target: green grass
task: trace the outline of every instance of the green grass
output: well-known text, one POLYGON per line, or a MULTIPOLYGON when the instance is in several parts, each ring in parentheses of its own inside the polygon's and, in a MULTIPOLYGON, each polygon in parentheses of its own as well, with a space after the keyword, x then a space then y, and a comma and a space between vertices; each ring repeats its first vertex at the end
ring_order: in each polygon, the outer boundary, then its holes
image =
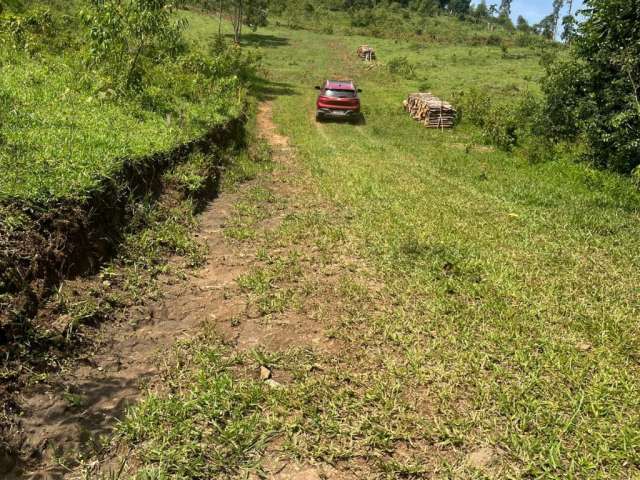
MULTIPOLYGON (((398 305, 369 330, 371 341, 390 330, 397 335, 398 369, 416 379, 445 409, 463 401, 468 407, 438 415, 431 419, 454 427, 462 448, 472 450, 481 442, 506 449, 508 470, 515 476, 590 478, 628 477, 637 474, 640 418, 634 413, 638 408, 637 323, 639 308, 637 299, 639 238, 635 233, 640 195, 627 180, 563 160, 533 166, 506 153, 463 148, 477 139, 477 132, 464 124, 452 132, 427 131, 407 118, 400 108, 401 97, 418 86, 415 81, 391 77, 382 70, 365 71, 353 58, 352 50, 360 39, 320 37, 304 33, 292 33, 291 46, 272 50, 266 55, 275 79, 296 84, 299 95, 277 98, 276 121, 298 148, 300 160, 308 166, 327 198, 353 211, 349 233, 378 270, 398 305), (339 124, 315 125, 312 117, 313 91, 304 88, 317 78, 343 73, 356 79, 363 89, 367 124, 358 128, 339 124), (313 50, 313 56, 295 54, 313 50)), ((430 46, 420 52, 411 52, 410 46, 376 40, 381 62, 395 55, 406 55, 418 63, 417 74, 426 78, 432 92, 448 99, 457 91, 478 87, 502 95, 537 86, 532 81, 542 75, 534 57, 524 50, 522 60, 503 60, 498 49, 430 46)))
POLYGON ((469 16, 462 22, 458 17, 444 14, 428 16, 420 15, 409 9, 401 9, 398 4, 393 5, 381 4, 377 7, 349 11, 345 9, 332 9, 320 4, 312 4, 301 2, 291 2, 282 11, 274 5, 270 10, 272 23, 279 26, 283 25, 293 29, 303 29, 320 33, 342 35, 363 35, 369 37, 400 39, 412 39, 423 43, 485 45, 544 44, 544 40, 537 36, 520 34, 496 22, 489 22, 469 16))
MULTIPOLYGON (((249 222, 242 223, 254 234, 234 240, 249 242, 274 266, 288 265, 283 250, 294 251, 318 270, 331 259, 345 269, 336 288, 313 269, 314 283, 292 287, 289 268, 264 267, 240 279, 241 286, 258 301, 280 295, 297 295, 301 304, 313 292, 324 300, 305 313, 334 326, 325 335, 342 343, 335 356, 309 350, 304 358, 294 350, 282 354, 278 366, 291 372, 292 380, 283 392, 266 392, 245 378, 234 384, 227 370, 215 370, 218 361, 195 366, 175 393, 169 393, 152 413, 146 410, 153 396, 125 421, 125 433, 138 424, 163 418, 133 438, 141 442, 143 469, 156 469, 157 478, 186 475, 182 465, 210 467, 197 475, 234 475, 251 468, 269 434, 280 433, 279 450, 290 458, 366 470, 358 478, 635 478, 640 475, 640 412, 637 321, 640 311, 638 299, 640 239, 637 234, 640 194, 629 180, 564 159, 532 165, 515 155, 479 147, 480 132, 464 122, 453 131, 430 131, 410 120, 401 108, 401 100, 424 81, 432 92, 446 99, 475 87, 508 97, 526 89, 535 91, 542 72, 530 50, 518 51, 520 59, 504 59, 499 48, 428 45, 419 48, 411 43, 271 28, 247 40, 261 46, 270 78, 291 94, 275 96, 275 122, 296 148, 298 160, 311 175, 313 188, 334 212, 310 203, 305 212, 287 218, 275 232, 262 232, 249 222), (332 76, 353 77, 362 88, 366 125, 315 124, 313 84, 332 76), (225 462, 202 463, 201 451, 217 452, 226 435, 194 440, 184 432, 203 432, 202 426, 230 417, 232 425, 252 420, 259 409, 268 412, 249 432, 238 428, 238 446, 257 445, 225 462), (393 76, 382 66, 368 70, 353 57, 359 43, 375 44, 382 63, 395 56, 406 56, 416 64, 416 79, 393 76), (197 407, 205 398, 241 399, 204 417, 171 413, 185 396, 197 407), (494 452, 493 464, 483 468, 469 464, 468 454, 486 446, 494 452), (358 258, 373 271, 369 276, 344 264, 344 258, 358 258), (238 413, 247 397, 255 401, 251 409, 238 413), (309 253, 311 244, 320 250, 317 259, 309 253), (171 452, 160 452, 161 445, 171 445, 171 452)), ((252 219, 265 200, 256 195, 239 213, 252 219)))
MULTIPOLYGON (((79 37, 73 37, 73 46, 62 50, 47 51, 46 44, 52 39, 36 37, 24 48, 14 48, 8 38, 4 38, 0 62, 0 169, 4 173, 0 179, 0 200, 15 199, 44 202, 52 200, 84 198, 118 173, 125 160, 137 160, 155 153, 167 151, 180 144, 203 135, 211 127, 239 114, 241 106, 238 90, 223 82, 212 81, 198 74, 186 72, 177 61, 170 65, 155 65, 148 74, 149 81, 143 94, 117 95, 106 75, 83 65, 87 54, 82 46, 86 41, 84 29, 73 16, 72 25, 79 37)), ((56 35, 63 36, 66 28, 54 9, 56 35)), ((205 44, 207 39, 201 38, 200 45, 205 44)))

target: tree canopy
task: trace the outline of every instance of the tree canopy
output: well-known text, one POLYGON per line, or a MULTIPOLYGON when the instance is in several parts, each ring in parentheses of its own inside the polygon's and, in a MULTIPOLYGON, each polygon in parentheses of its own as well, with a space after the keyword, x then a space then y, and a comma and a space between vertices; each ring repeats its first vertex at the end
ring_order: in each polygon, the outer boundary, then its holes
POLYGON ((571 49, 570 59, 552 65, 544 88, 548 98, 548 115, 552 119, 553 133, 560 138, 584 137, 588 150, 587 155, 594 164, 619 171, 628 172, 640 165, 640 59, 640 0, 586 0, 583 12, 585 19, 578 27, 571 49))

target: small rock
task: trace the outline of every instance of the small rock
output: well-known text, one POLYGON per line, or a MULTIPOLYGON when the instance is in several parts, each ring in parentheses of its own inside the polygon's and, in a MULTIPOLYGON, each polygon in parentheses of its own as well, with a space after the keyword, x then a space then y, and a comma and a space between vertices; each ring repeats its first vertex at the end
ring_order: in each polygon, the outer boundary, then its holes
POLYGON ((260 369, 260 379, 264 381, 265 381, 271 378, 272 374, 272 371, 268 368, 264 366, 261 366, 260 369))
POLYGON ((495 453, 493 449, 489 447, 484 447, 470 453, 467 457, 467 463, 471 466, 480 469, 484 468, 488 466, 494 461, 495 453))
POLYGON ((280 389, 284 388, 283 385, 272 379, 267 379, 266 381, 265 379, 265 384, 274 389, 280 389))

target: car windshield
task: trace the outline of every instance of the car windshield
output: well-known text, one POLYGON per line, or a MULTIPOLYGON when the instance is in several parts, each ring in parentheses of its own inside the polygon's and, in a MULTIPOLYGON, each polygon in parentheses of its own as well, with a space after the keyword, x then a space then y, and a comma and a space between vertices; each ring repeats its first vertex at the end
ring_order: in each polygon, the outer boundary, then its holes
POLYGON ((344 98, 352 98, 356 97, 356 92, 353 90, 346 90, 330 89, 326 89, 324 93, 325 97, 344 98))

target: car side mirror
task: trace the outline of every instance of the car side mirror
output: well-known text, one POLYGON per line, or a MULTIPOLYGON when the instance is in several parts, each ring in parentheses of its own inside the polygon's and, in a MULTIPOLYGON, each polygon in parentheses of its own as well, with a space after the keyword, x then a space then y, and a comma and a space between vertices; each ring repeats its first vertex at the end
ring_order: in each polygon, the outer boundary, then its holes
POLYGON ((313 87, 317 90, 320 90, 323 89, 319 86, 318 86, 313 87))

